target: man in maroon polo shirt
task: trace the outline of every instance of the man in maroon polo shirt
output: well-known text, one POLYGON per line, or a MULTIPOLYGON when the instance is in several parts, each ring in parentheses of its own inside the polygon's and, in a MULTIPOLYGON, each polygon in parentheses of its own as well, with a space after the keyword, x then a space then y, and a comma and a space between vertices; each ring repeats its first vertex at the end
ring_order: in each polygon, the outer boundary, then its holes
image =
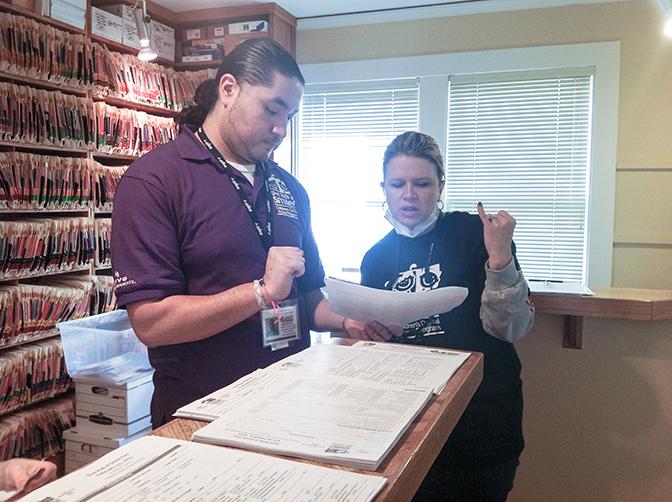
POLYGON ((193 106, 177 117, 181 132, 176 140, 161 146, 134 162, 122 179, 116 193, 113 220, 112 255, 118 304, 127 309, 137 336, 149 347, 150 361, 155 369, 152 420, 154 428, 168 421, 177 408, 218 389, 251 372, 310 346, 309 329, 324 330, 344 329, 351 337, 379 340, 387 338, 387 330, 374 324, 363 325, 333 313, 321 292, 324 274, 311 228, 308 195, 296 179, 268 158, 285 136, 288 121, 297 113, 303 91, 304 79, 292 56, 271 39, 251 39, 241 44, 224 58, 216 78, 198 86, 193 106))

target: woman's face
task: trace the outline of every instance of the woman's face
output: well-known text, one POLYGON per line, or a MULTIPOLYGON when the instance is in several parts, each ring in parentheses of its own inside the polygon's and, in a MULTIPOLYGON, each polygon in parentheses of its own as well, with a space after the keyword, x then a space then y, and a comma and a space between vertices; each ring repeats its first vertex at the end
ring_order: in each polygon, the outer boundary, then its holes
POLYGON ((390 212, 399 221, 411 229, 428 218, 436 208, 444 183, 440 181, 434 164, 423 158, 406 155, 397 155, 388 162, 386 175, 382 185, 390 212))

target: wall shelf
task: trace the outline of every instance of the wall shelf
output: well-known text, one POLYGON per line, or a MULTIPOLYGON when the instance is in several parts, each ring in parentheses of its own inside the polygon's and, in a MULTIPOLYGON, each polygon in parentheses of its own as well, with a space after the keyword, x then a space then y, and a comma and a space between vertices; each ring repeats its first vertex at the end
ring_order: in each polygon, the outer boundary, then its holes
POLYGON ((127 161, 131 162, 141 157, 139 156, 127 155, 121 154, 117 154, 95 151, 92 154, 94 159, 99 160, 108 160, 123 161, 127 161))
POLYGON ((19 208, 15 209, 11 208, 0 208, 0 215, 9 215, 22 214, 37 215, 35 214, 44 215, 57 215, 66 213, 70 215, 74 213, 83 213, 88 214, 90 208, 19 208))
POLYGON ((29 343, 59 336, 59 331, 56 327, 48 330, 38 331, 20 334, 14 337, 8 338, 0 338, 0 350, 3 350, 29 343))
POLYGON ((178 112, 171 109, 150 105, 143 103, 127 100, 121 98, 109 96, 93 95, 92 99, 99 102, 101 101, 106 103, 106 104, 121 108, 126 108, 144 112, 165 117, 175 117, 178 112))
POLYGON ((0 80, 8 81, 19 84, 24 84, 40 88, 45 90, 58 91, 63 93, 75 95, 81 97, 85 97, 87 94, 89 86, 83 85, 79 87, 75 87, 64 83, 49 81, 0 71, 0 80))
POLYGON ((73 267, 72 269, 55 271, 43 272, 24 274, 11 274, 7 276, 0 276, 0 282, 17 281, 28 279, 32 279, 40 277, 44 277, 60 275, 72 273, 90 272, 91 268, 91 264, 88 264, 84 266, 73 267))
POLYGON ((50 153, 62 153, 67 154, 88 155, 91 149, 83 148, 76 148, 57 145, 36 144, 26 143, 15 141, 0 141, 0 147, 6 147, 6 148, 39 153, 45 152, 50 153))
POLYGON ((672 320, 672 290, 658 290, 619 288, 600 288, 594 290, 594 296, 549 295, 537 294, 530 295, 537 313, 542 314, 563 315, 564 321, 563 346, 569 348, 582 348, 582 330, 584 317, 644 321, 672 320))
POLYGON ((32 11, 5 1, 0 0, 0 11, 4 11, 30 18, 43 23, 48 24, 57 28, 71 33, 84 35, 88 34, 86 29, 80 29, 66 23, 61 22, 53 18, 47 17, 32 11))

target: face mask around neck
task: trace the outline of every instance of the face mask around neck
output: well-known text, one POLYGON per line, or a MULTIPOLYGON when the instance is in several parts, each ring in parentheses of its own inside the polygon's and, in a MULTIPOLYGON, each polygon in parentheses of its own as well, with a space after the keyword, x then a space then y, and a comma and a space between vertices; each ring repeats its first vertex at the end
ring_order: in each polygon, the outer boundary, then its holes
POLYGON ((388 208, 385 214, 385 218, 394 228, 397 234, 405 237, 414 238, 426 233, 433 229, 438 219, 440 212, 439 210, 433 211, 427 219, 413 227, 412 229, 400 222, 392 215, 388 208))

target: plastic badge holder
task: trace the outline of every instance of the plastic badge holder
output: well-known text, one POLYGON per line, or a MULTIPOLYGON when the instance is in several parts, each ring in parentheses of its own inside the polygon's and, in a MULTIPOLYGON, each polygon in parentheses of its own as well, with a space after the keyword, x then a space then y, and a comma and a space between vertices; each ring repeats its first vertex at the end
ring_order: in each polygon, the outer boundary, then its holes
POLYGON ((135 335, 125 310, 118 310, 111 312, 56 324, 60 331, 67 369, 72 379, 85 378, 115 384, 120 384, 147 374, 153 370, 148 359, 147 348, 135 335))

